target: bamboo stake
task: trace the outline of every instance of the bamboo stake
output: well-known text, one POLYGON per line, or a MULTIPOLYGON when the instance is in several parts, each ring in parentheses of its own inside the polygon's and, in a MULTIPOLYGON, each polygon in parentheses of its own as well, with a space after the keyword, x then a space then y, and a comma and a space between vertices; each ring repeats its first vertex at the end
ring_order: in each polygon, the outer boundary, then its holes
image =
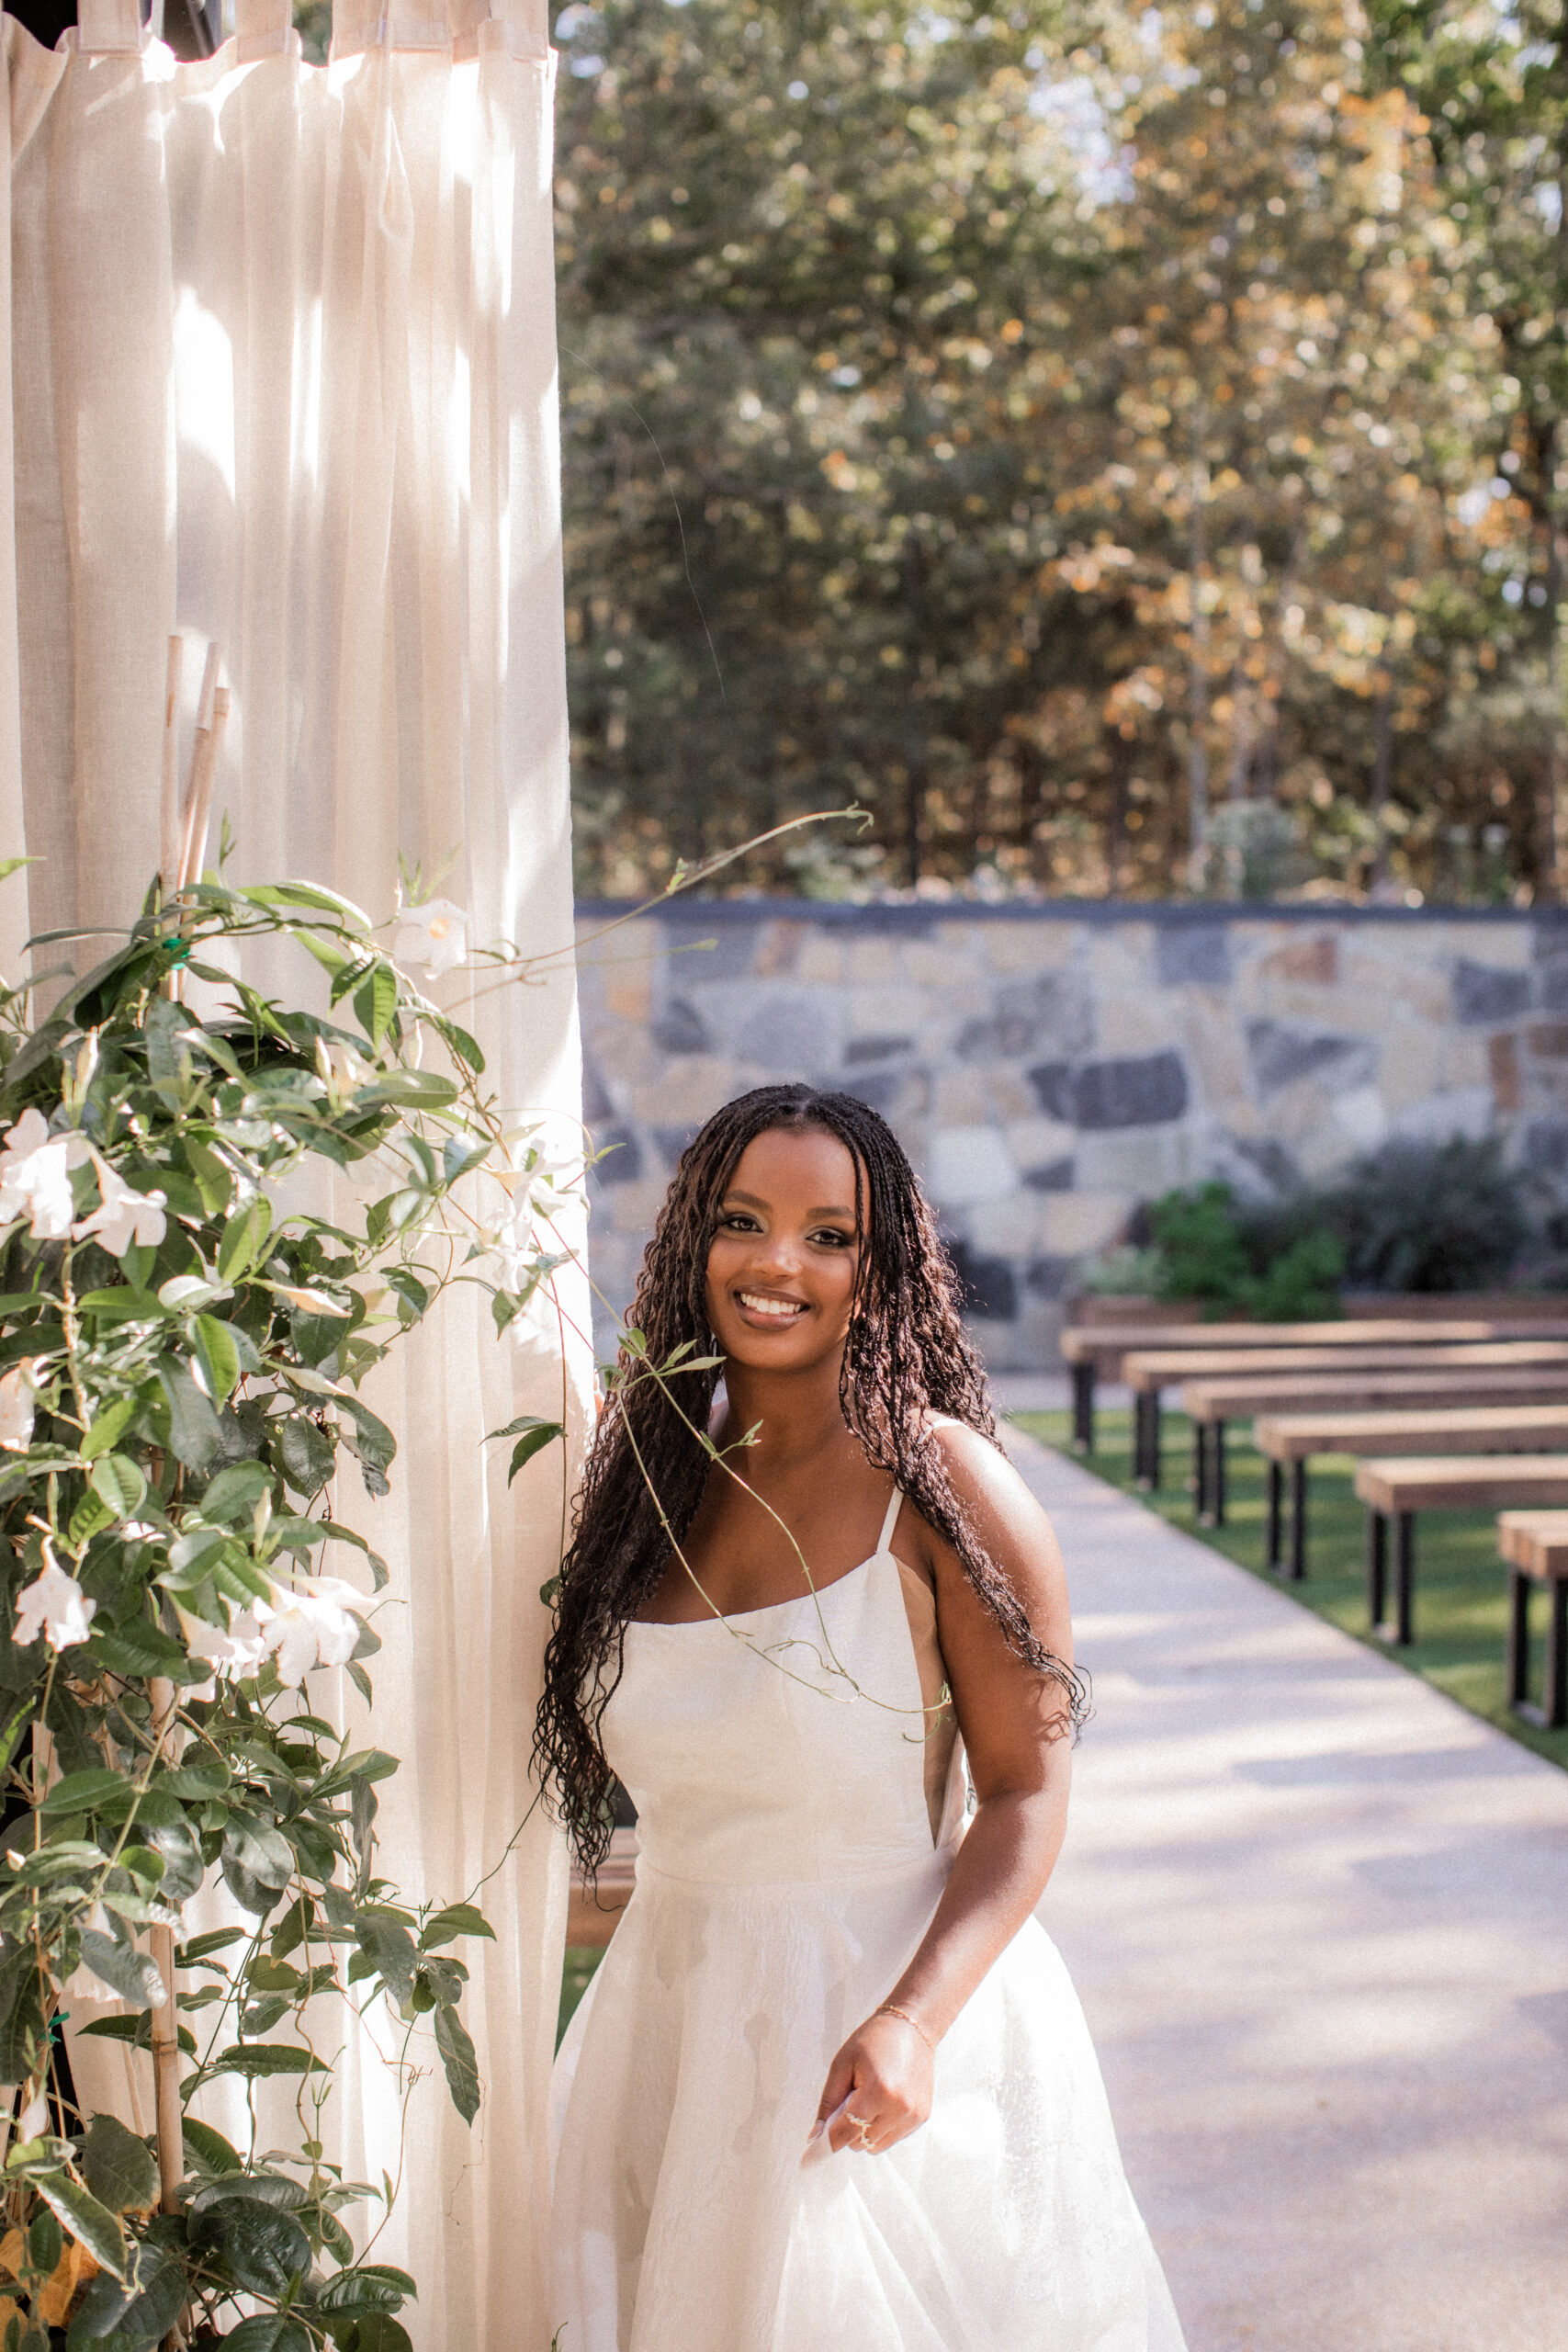
MULTIPOLYGON (((178 2189, 184 2170, 174 1929, 169 1925, 154 1925, 150 1933, 151 1953, 164 1985, 164 2000, 152 2012, 151 2035, 154 2078, 155 2126, 162 2211, 169 2214, 178 2211, 178 2189)), ((150 1680, 154 1736, 162 1752, 175 1712, 175 1690, 172 1679, 157 1676, 150 1680)))
POLYGON ((168 640, 164 727, 163 742, 160 798, 160 872, 163 899, 166 901, 172 899, 177 887, 181 838, 177 765, 178 732, 178 697, 183 668, 184 639, 175 633, 168 640))
POLYGON ((230 707, 230 692, 220 687, 214 692, 210 726, 197 736, 193 770, 190 807, 187 811, 185 851, 181 869, 181 888, 198 883, 205 865, 214 779, 230 707))
MULTIPOLYGON (((182 889, 199 876, 199 867, 193 876, 191 866, 198 830, 205 842, 205 815, 199 827, 196 823, 205 772, 208 806, 209 809, 211 781, 209 761, 215 758, 212 735, 220 692, 218 682, 221 655, 217 639, 209 642, 198 705, 189 781, 182 810, 182 835, 177 886, 182 889)), ((223 697, 226 713, 227 695, 223 697)))

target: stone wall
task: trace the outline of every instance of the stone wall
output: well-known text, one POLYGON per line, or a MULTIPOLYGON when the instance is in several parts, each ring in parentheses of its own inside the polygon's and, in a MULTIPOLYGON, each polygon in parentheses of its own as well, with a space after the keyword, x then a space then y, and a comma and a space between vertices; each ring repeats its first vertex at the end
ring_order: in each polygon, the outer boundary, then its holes
MULTIPOLYGON (((705 1115, 731 1095, 759 1083, 798 1078, 854 1091, 889 1116, 935 1198, 968 1287, 977 1331, 994 1368, 1030 1369, 1052 1362, 1052 1341, 1081 1261, 1121 1237, 1137 1204, 1172 1186, 1216 1174, 1252 1193, 1325 1173, 1389 1136, 1499 1133, 1551 1193, 1568 1199, 1568 919, 1549 913, 1190 906, 852 907, 735 900, 672 903, 581 952, 587 1118, 598 1146, 615 1146, 592 1179, 594 1279, 618 1308, 630 1297, 642 1249, 680 1149, 705 1115)), ((583 939, 620 909, 581 909, 583 939)))

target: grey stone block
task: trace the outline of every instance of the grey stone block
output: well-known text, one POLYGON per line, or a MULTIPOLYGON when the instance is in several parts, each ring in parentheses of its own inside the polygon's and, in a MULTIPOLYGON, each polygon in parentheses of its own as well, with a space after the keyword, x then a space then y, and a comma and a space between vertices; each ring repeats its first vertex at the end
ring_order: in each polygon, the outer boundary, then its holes
POLYGON ((1556 1013, 1568 1012, 1568 955, 1555 953, 1543 958, 1540 967, 1540 1000, 1543 1010, 1556 1013))
POLYGON ((615 1105, 599 1069, 590 1055, 585 1052, 582 1060, 582 1118, 591 1127, 614 1116, 615 1105))
POLYGON ((668 1167, 672 1170, 686 1148, 699 1131, 698 1124, 659 1124, 652 1128, 652 1135, 659 1152, 668 1167))
POLYGON ((1040 1298, 1055 1299, 1067 1295, 1077 1283, 1078 1272, 1078 1261, 1071 1257, 1057 1255, 1039 1255, 1030 1261, 1025 1271, 1024 1281, 1029 1293, 1040 1298))
POLYGON ((1026 1073, 1042 1109, 1049 1115, 1090 1132, 1166 1124, 1183 1117, 1189 1108, 1190 1091, 1185 1068, 1179 1052, 1168 1050, 1150 1056, 1092 1061, 1076 1066, 1056 1061, 1036 1066, 1026 1073))
POLYGON ((776 989, 756 982, 731 992, 704 990, 702 1009, 709 1029, 727 1035, 739 1059, 762 1069, 773 1080, 814 1080, 821 1070, 838 1067, 838 992, 776 989))
POLYGON ((911 1035, 890 1035, 854 1036, 846 1043, 843 1053, 843 1062, 846 1069, 852 1069, 867 1064, 894 1060, 913 1051, 915 1041, 911 1035))
POLYGON ((644 1171, 644 1158, 638 1138, 630 1127, 618 1123, 609 1123, 596 1127, 593 1136, 596 1150, 604 1156, 597 1159, 591 1171, 591 1182, 596 1188, 615 1186, 639 1179, 644 1171))
POLYGON ((1052 974, 1027 980, 1006 983, 996 990, 991 1014, 964 1023, 955 1047, 960 1057, 970 1062, 1016 1058, 1046 1046, 1074 1057, 1089 1051, 1094 1038, 1092 1008, 1083 987, 1073 975, 1052 974))
POLYGON ((885 1117, 889 1116, 904 1084, 903 1074, 895 1069, 884 1072, 857 1072, 852 1077, 829 1076, 817 1081, 826 1090, 843 1092, 866 1104, 885 1117))
POLYGON ((694 938, 687 923, 667 922, 661 927, 664 950, 678 950, 675 967, 685 984, 693 986, 747 977, 751 973, 758 944, 775 910, 770 903, 741 920, 716 920, 711 932, 699 932, 694 938))
POLYGON ((1529 973, 1487 966, 1460 957, 1455 966, 1451 986, 1456 1017, 1464 1025, 1483 1025, 1513 1020, 1529 1007, 1531 989, 1529 973))
POLYGON ((959 1283, 964 1313, 998 1322, 1012 1322, 1019 1313, 1019 1287, 1017 1272, 1010 1260, 980 1254, 964 1242, 948 1239, 946 1246, 959 1283))
POLYGON ((1568 1176, 1568 1120, 1541 1120, 1532 1122, 1526 1130, 1522 1155, 1525 1166, 1533 1170, 1557 1177, 1568 1176))
POLYGON ((708 1052, 711 1042, 706 1026, 694 1006, 683 998, 672 998, 651 1023, 651 1034, 655 1043, 666 1053, 680 1055, 708 1052))
POLYGON ((1229 926, 1223 922, 1169 922, 1156 927, 1156 962, 1158 979, 1165 984, 1227 985, 1232 978, 1229 926))
POLYGON ((1375 1050, 1371 1041, 1324 1033, 1303 1031, 1269 1020, 1256 1020, 1247 1024, 1247 1040, 1253 1078, 1261 1099, 1265 1101, 1289 1084, 1303 1077, 1312 1076, 1332 1092, 1366 1083, 1374 1076, 1375 1050))
POLYGON ((1071 1191, 1075 1182, 1075 1160, 1069 1156, 1022 1171, 1022 1181, 1027 1187, 1037 1192, 1071 1191))

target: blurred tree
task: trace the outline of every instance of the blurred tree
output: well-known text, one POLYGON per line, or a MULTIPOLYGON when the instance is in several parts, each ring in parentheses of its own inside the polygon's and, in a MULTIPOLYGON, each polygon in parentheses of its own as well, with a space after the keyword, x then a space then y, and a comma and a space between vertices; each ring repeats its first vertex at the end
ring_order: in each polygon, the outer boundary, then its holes
POLYGON ((875 814, 879 866, 807 859, 807 888, 980 876, 980 886, 1156 891, 1235 880, 1202 834, 1218 799, 1279 801, 1299 876, 1338 886, 1490 887, 1551 867, 1529 815, 1544 729, 1502 568, 1528 510, 1493 458, 1502 328, 1468 308, 1468 240, 1421 107, 1348 0, 1187 0, 1133 19, 1101 0, 1026 0, 1005 14, 879 0, 612 0, 562 10, 558 205, 569 607, 578 825, 584 887, 619 892, 801 808, 857 798, 875 814), (1466 728, 1491 681, 1514 694, 1504 727, 1466 728))

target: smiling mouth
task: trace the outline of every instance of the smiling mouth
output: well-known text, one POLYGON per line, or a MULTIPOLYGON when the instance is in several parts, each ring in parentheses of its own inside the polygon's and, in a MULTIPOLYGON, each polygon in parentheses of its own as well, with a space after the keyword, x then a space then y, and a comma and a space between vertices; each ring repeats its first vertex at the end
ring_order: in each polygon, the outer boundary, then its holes
POLYGON ((767 1317, 780 1323, 797 1318, 807 1311, 807 1302, 766 1296, 756 1293, 742 1291, 736 1293, 738 1303, 751 1313, 767 1317))

